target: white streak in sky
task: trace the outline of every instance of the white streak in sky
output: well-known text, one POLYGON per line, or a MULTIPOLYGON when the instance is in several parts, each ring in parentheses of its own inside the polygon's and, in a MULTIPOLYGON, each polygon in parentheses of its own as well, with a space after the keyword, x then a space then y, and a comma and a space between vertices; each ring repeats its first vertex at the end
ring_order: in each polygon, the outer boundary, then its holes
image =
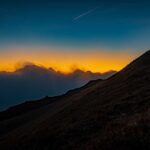
POLYGON ((73 21, 75 21, 91 13, 97 9, 99 7, 95 7, 97 8, 94 8, 78 16, 73 19, 73 21))

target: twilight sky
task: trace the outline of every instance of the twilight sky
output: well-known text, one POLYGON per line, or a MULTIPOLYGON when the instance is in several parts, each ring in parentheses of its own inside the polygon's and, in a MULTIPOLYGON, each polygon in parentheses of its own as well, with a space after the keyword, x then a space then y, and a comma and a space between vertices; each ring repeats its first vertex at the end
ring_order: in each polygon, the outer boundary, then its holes
POLYGON ((104 72, 110 70, 119 70, 127 64, 133 59, 145 51, 150 48, 150 8, 149 10, 150 1, 146 0, 71 0, 4 0, 0 2, 0 71, 13 71, 23 63, 30 62, 47 68, 52 67, 57 71, 68 72, 76 69, 77 68, 84 70, 89 70, 95 72, 104 72))

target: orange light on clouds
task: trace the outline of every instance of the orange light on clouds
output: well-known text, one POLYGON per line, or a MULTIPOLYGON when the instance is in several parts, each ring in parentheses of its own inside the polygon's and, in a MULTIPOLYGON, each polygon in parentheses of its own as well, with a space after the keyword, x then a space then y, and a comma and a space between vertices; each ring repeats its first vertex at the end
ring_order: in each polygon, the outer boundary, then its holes
POLYGON ((124 52, 126 51, 119 51, 121 52, 116 51, 96 50, 66 50, 60 49, 62 50, 56 49, 58 50, 54 49, 53 50, 45 48, 41 49, 37 49, 21 48, 22 49, 1 50, 0 53, 0 71, 13 71, 17 70, 15 69, 21 66, 19 65, 28 62, 30 62, 36 65, 42 66, 47 68, 51 67, 57 71, 61 71, 62 72, 67 73, 71 72, 77 68, 82 70, 96 72, 105 72, 110 70, 114 70, 118 71, 122 69, 124 67, 130 62, 134 59, 139 56, 139 53, 130 51, 124 52))

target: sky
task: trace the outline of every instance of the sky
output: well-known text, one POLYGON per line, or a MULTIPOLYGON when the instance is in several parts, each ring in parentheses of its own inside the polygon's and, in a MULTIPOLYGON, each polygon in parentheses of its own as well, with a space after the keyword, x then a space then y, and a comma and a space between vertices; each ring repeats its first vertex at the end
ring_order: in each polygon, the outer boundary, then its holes
POLYGON ((106 78, 123 68, 133 60, 149 49, 150 45, 150 1, 146 0, 63 0, 1 0, 0 3, 0 83, 0 110, 5 109, 9 107, 23 102, 27 100, 39 99, 47 95, 50 96, 54 96, 62 94, 71 89, 79 87, 94 79, 106 78))
POLYGON ((19 65, 26 63, 34 63, 37 65, 47 67, 45 68, 51 67, 58 71, 61 71, 65 73, 71 72, 77 68, 84 70, 89 70, 93 72, 105 72, 110 70, 114 70, 118 71, 128 64, 131 61, 142 53, 149 49, 150 45, 149 43, 150 37, 150 11, 149 9, 150 1, 142 0, 74 0, 13 0, 2 0, 0 3, 0 71, 15 71, 19 65))

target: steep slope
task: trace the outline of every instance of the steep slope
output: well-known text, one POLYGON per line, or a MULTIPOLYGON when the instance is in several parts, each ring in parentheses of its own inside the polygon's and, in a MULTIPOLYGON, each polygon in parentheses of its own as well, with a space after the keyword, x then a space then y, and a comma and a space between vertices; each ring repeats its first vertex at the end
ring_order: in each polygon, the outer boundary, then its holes
MULTIPOLYGON (((115 149, 119 150, 142 149, 149 149, 150 137, 150 51, 149 51, 130 64, 120 72, 106 80, 100 81, 95 81, 82 88, 69 92, 62 96, 56 99, 56 101, 47 103, 35 109, 31 109, 24 113, 9 117, 4 117, 0 122, 0 149, 7 150, 47 150, 52 149, 57 150, 78 150, 82 149, 93 150, 111 150, 115 149)), ((37 105, 36 103, 31 105, 37 105)))

